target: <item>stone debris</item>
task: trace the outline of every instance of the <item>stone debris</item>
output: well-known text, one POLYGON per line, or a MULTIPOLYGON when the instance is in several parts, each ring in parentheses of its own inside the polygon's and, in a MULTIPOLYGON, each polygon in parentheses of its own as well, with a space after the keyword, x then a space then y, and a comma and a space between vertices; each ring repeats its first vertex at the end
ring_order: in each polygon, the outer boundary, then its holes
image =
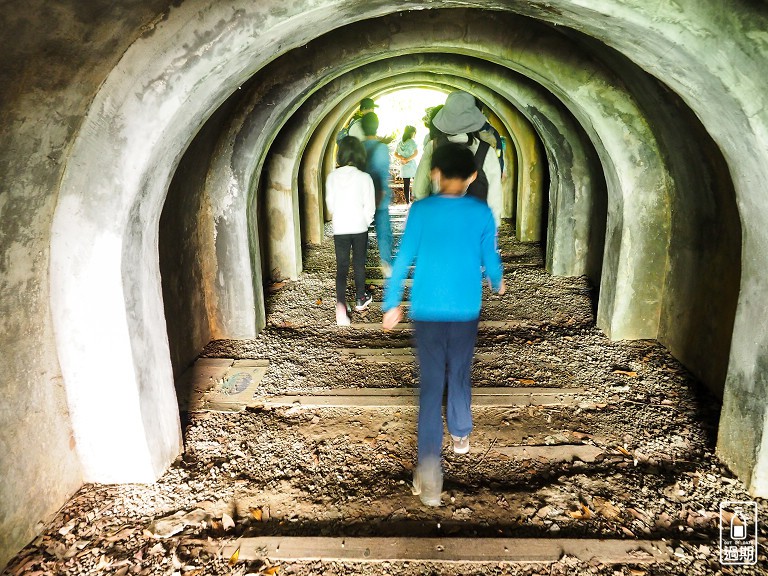
MULTIPOLYGON (((489 324, 479 335, 472 376, 475 387, 555 387, 578 390, 575 403, 477 407, 469 455, 445 454, 444 506, 427 510, 409 490, 416 453, 416 405, 382 409, 277 407, 254 403, 238 411, 184 410, 185 453, 156 483, 148 485, 84 485, 9 566, 4 574, 18 576, 99 574, 193 576, 260 574, 402 576, 427 574, 550 575, 654 575, 767 574, 765 548, 768 507, 759 500, 760 556, 758 566, 724 568, 718 561, 719 502, 751 500, 741 484, 718 460, 714 452, 719 405, 661 345, 653 341, 611 342, 593 324, 590 283, 584 278, 552 278, 542 268, 541 247, 514 243, 507 228, 500 235, 509 293, 501 298, 487 293, 483 319, 514 327, 489 324), (556 562, 524 564, 434 564, 392 560, 366 564, 314 561, 233 560, 216 552, 238 539, 263 536, 370 537, 560 538, 664 540, 672 553, 664 563, 614 565, 596 558, 589 562, 566 554, 556 562)), ((213 341, 203 352, 195 375, 211 386, 238 362, 259 368, 258 396, 298 395, 340 389, 411 388, 417 384, 416 362, 371 362, 361 350, 392 351, 392 356, 412 356, 410 333, 336 328, 334 318, 333 248, 328 244, 307 248, 304 273, 298 281, 273 285, 267 294, 268 327, 253 341, 213 341)), ((380 288, 366 319, 353 312, 353 322, 380 323, 380 288)), ((236 392, 252 383, 233 379, 227 392, 236 392)), ((375 249, 369 251, 370 275, 378 272, 375 249)))

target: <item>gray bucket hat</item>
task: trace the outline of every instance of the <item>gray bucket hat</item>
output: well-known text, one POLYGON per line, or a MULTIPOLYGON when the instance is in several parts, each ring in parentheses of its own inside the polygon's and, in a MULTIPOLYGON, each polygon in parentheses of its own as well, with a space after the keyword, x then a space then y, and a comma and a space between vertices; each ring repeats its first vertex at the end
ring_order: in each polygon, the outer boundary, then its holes
POLYGON ((444 133, 450 135, 473 132, 481 129, 487 121, 486 117, 482 113, 476 106, 474 96, 464 91, 457 91, 450 94, 447 98, 444 106, 435 116, 433 120, 434 126, 444 133))

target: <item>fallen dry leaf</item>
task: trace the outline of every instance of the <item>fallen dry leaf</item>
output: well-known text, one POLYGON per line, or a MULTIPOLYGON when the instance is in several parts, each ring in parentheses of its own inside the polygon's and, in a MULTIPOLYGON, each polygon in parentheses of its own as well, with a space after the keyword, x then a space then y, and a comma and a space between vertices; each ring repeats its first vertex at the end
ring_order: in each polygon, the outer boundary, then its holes
POLYGON ((239 558, 240 551, 240 547, 238 547, 234 553, 232 555, 229 560, 229 565, 231 566, 237 563, 239 558))
POLYGON ((604 499, 599 497, 594 497, 592 500, 593 507, 595 508, 596 513, 601 515, 608 519, 614 519, 618 517, 620 513, 620 509, 615 506, 608 501, 604 499))
POLYGON ((252 508, 251 507, 250 512, 252 516, 255 520, 260 521, 262 520, 262 510, 259 508, 252 508))
POLYGON ((223 528, 225 531, 230 529, 235 528, 235 523, 231 516, 227 514, 223 514, 222 517, 222 524, 223 528))
MULTIPOLYGON (((741 518, 733 513, 723 508, 721 511, 723 525, 730 525, 732 521, 736 525, 743 525, 741 518)), ((714 515, 717 517, 717 514, 714 515)))
POLYGON ((263 574, 266 576, 272 576, 278 573, 280 569, 280 567, 278 566, 274 566, 263 570, 263 574))
POLYGON ((581 510, 569 512, 569 515, 573 518, 579 520, 583 520, 590 519, 593 515, 592 511, 588 507, 583 504, 580 504, 581 510))
POLYGON ((632 371, 618 370, 614 370, 613 373, 615 374, 619 374, 634 378, 638 376, 636 372, 632 371))

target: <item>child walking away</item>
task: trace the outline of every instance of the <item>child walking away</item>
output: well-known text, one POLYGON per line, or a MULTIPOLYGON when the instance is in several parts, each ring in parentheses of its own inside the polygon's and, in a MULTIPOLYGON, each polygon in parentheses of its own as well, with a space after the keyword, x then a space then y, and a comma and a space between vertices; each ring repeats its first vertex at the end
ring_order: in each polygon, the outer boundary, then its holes
POLYGON ((339 141, 337 159, 338 167, 329 174, 326 180, 326 203, 332 218, 337 269, 336 274, 336 321, 339 326, 350 326, 346 297, 346 290, 351 248, 356 297, 355 310, 360 311, 365 310, 372 301, 372 296, 365 291, 365 266, 368 237, 368 229, 373 220, 376 208, 374 186, 371 178, 364 170, 366 166, 366 154, 362 143, 356 138, 348 136, 339 141))
POLYGON ((453 439, 454 453, 469 452, 469 435, 472 429, 470 374, 481 306, 483 269, 494 290, 501 294, 505 292, 502 264, 496 248, 496 227, 494 217, 488 205, 473 197, 465 196, 466 190, 477 174, 472 152, 461 144, 449 143, 435 149, 431 162, 433 180, 438 183, 439 193, 416 202, 411 207, 399 251, 393 266, 392 276, 385 284, 383 329, 392 329, 402 318, 401 301, 409 267, 415 263, 411 293, 410 317, 414 324, 420 377, 418 428, 418 464, 414 473, 413 491, 425 505, 439 506, 443 480, 441 458, 443 429, 442 398, 447 383, 447 427, 453 439))

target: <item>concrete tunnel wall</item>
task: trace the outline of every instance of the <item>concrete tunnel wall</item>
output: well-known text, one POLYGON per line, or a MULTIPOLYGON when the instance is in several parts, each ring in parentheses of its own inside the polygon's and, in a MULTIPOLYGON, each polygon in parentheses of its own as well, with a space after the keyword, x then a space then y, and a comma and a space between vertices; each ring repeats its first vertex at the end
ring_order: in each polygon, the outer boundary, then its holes
MULTIPOLYGON (((0 315, 3 319, 3 420, 0 457, 14 471, 0 480, 0 566, 39 529, 39 525, 86 479, 124 479, 121 463, 109 457, 122 451, 138 478, 153 479, 180 449, 170 358, 159 286, 157 232, 161 208, 178 162, 203 121, 242 83, 274 56, 305 44, 315 36, 358 19, 404 10, 402 20, 415 16, 406 10, 435 8, 437 3, 319 2, 262 3, 189 1, 178 7, 159 1, 94 2, 87 4, 64 0, 53 7, 34 2, 22 13, 5 12, 0 68, 3 148, 0 152, 0 255, 0 315), (112 420, 123 398, 128 409, 123 422, 112 420)), ((722 457, 758 496, 768 494, 768 446, 765 441, 765 405, 768 395, 768 325, 756 322, 768 313, 768 280, 763 273, 768 263, 768 200, 762 191, 768 172, 768 112, 760 105, 768 51, 765 9, 736 2, 726 11, 713 3, 684 2, 660 7, 637 2, 596 1, 588 8, 563 0, 509 5, 483 3, 483 8, 514 9, 527 16, 578 30, 616 49, 663 82, 694 112, 712 143, 707 155, 721 153, 730 173, 742 227, 739 301, 733 328, 718 449, 722 457)), ((703 216, 719 222, 717 211, 723 198, 710 202, 703 216)), ((687 230, 688 253, 700 251, 699 238, 687 230)), ((688 228, 683 217, 671 226, 672 243, 678 226, 688 228)), ((712 171, 715 181, 728 185, 724 172, 712 171)), ((671 252, 667 267, 687 252, 671 252)), ((591 118, 575 116, 586 129, 591 118)), ((454 21, 452 29, 460 32, 465 24, 454 21)))

